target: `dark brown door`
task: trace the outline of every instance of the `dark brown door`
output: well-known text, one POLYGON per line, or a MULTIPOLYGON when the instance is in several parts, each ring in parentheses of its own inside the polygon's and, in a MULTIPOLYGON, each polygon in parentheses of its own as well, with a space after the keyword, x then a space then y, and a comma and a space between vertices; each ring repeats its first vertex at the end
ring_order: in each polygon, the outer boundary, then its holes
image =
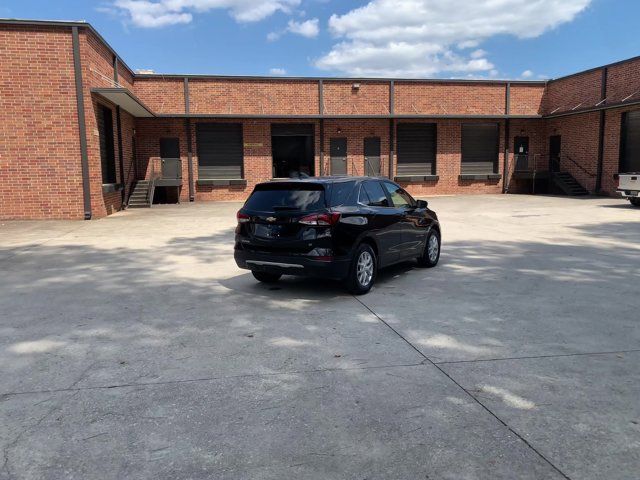
POLYGON ((381 175, 381 163, 380 154, 381 150, 380 143, 380 137, 368 137, 364 139, 364 170, 365 176, 370 176, 377 177, 381 175))
POLYGON ((549 168, 551 172, 560 172, 561 143, 561 135, 554 135, 550 137, 549 150, 549 168))

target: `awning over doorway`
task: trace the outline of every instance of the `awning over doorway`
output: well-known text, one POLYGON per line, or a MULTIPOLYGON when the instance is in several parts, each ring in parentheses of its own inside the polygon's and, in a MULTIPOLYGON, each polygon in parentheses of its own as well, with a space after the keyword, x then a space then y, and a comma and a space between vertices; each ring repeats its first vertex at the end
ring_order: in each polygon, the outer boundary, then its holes
POLYGON ((155 117, 155 114, 134 95, 127 88, 94 88, 90 92, 102 97, 112 103, 119 106, 126 111, 135 117, 155 117))

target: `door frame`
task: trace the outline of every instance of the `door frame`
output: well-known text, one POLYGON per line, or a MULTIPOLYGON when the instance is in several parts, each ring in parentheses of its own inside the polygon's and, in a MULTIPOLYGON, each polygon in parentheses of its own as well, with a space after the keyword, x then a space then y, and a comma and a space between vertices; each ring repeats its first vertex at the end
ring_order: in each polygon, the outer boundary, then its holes
POLYGON ((368 136, 363 139, 363 172, 365 176, 381 177, 382 175, 381 143, 381 136, 368 136), (368 158, 376 158, 377 157, 378 161, 378 165, 377 174, 373 175, 368 175, 368 170, 367 165, 371 168, 371 164, 368 162, 368 158), (375 141, 377 144, 377 155, 367 155, 367 141, 375 141))
POLYGON ((275 137, 305 137, 305 141, 310 146, 307 152, 309 159, 309 168, 310 176, 315 176, 316 169, 315 140, 315 125, 311 123, 284 123, 274 122, 270 124, 271 158, 271 162, 272 176, 275 178, 278 168, 275 162, 273 139, 275 137))
POLYGON ((348 175, 348 137, 344 136, 339 137, 329 137, 329 155, 330 175, 334 175, 333 167, 333 163, 334 159, 340 159, 344 158, 344 162, 345 170, 344 174, 337 174, 340 175, 348 175), (333 141, 339 141, 344 142, 344 156, 333 156, 333 141))
POLYGON ((530 138, 528 135, 518 135, 514 136, 513 143, 514 165, 514 170, 518 170, 519 159, 519 155, 526 155, 527 159, 526 165, 528 170, 530 166, 529 158, 530 138), (526 144, 526 151, 522 154, 517 151, 517 146, 519 141, 526 140, 524 143, 526 144))
POLYGON ((560 160, 562 149, 562 137, 560 134, 556 134, 549 137, 549 172, 560 172, 560 160), (552 154, 552 147, 556 139, 558 143, 557 162, 554 162, 555 157, 552 154))

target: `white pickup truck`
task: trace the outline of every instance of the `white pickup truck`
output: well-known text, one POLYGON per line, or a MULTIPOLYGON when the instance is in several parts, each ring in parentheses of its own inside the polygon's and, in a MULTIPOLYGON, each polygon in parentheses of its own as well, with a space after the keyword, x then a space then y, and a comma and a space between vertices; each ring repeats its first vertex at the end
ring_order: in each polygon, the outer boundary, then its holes
POLYGON ((634 172, 630 173, 622 173, 618 175, 619 184, 617 191, 622 197, 627 199, 635 206, 640 207, 640 172, 634 172))

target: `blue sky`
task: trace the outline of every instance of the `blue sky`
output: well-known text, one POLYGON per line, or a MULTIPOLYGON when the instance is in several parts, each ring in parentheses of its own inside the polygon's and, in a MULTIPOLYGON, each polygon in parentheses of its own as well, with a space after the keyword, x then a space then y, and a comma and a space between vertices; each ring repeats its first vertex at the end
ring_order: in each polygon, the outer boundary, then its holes
POLYGON ((513 78, 535 79, 560 76, 640 54, 637 20, 640 16, 640 3, 636 0, 240 0, 67 0, 56 2, 48 0, 0 0, 0 17, 43 19, 85 20, 91 23, 133 69, 152 69, 160 73, 202 73, 235 75, 358 76, 513 78))

